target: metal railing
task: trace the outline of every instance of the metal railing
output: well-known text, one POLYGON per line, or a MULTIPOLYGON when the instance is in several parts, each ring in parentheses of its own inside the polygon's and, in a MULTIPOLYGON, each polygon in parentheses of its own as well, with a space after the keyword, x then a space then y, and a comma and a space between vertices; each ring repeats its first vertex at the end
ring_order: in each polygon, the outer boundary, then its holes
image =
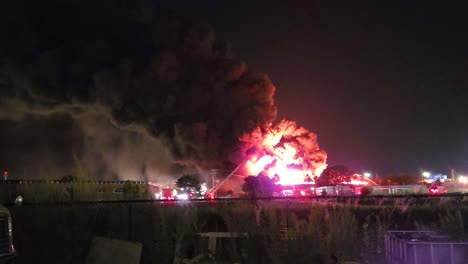
POLYGON ((387 231, 385 235, 385 243, 386 259, 388 264, 437 264, 441 263, 452 264, 464 264, 466 259, 468 258, 468 242, 453 241, 448 236, 440 235, 438 233, 431 231, 387 231))

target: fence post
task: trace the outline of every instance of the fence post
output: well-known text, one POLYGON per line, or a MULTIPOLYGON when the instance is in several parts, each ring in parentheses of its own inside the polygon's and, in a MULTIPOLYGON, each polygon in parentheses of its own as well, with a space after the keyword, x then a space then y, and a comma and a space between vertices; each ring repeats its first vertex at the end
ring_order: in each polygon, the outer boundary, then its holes
POLYGON ((287 247, 287 255, 289 256, 291 250, 290 249, 291 244, 289 238, 289 207, 290 201, 288 198, 286 201, 286 226, 287 234, 286 232, 287 240, 286 239, 287 247))
POLYGON ((286 200, 286 227, 288 231, 289 229, 289 200, 290 199, 286 200))
POLYGON ((463 194, 457 194, 455 198, 456 198, 457 206, 458 216, 460 223, 462 235, 464 235, 464 222, 462 210, 462 201, 464 197, 463 194))
POLYGON ((132 235, 132 205, 131 203, 127 203, 128 207, 128 240, 131 241, 133 236, 132 235))

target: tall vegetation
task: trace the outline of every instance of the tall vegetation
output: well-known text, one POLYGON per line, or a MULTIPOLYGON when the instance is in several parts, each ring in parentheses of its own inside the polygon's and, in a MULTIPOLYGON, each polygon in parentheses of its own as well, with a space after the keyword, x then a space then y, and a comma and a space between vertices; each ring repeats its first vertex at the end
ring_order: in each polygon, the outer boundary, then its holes
POLYGON ((343 182, 348 182, 350 181, 353 174, 351 170, 346 167, 342 165, 337 165, 335 166, 331 166, 324 170, 320 176, 316 181, 316 185, 319 186, 323 186, 334 185, 339 184, 343 182))
POLYGON ((380 263, 385 259, 384 238, 386 230, 439 230, 463 236, 468 217, 468 208, 462 204, 458 211, 456 201, 443 199, 418 202, 402 198, 396 199, 383 198, 377 205, 358 205, 351 201, 340 204, 326 200, 316 202, 290 201, 282 200, 262 201, 261 206, 254 206, 249 202, 232 200, 213 203, 147 203, 97 204, 18 207, 12 209, 13 217, 20 228, 16 230, 15 239, 19 251, 31 253, 19 255, 18 263, 81 263, 89 242, 95 234, 117 239, 130 240, 143 243, 144 247, 152 250, 143 250, 142 263, 217 263, 221 262, 258 263, 341 263, 347 261, 353 261, 361 263, 380 263), (248 238, 218 239, 216 255, 211 255, 207 250, 208 240, 197 235, 204 232, 248 233, 248 238), (60 244, 63 250, 44 255, 51 243, 60 244), (49 229, 50 225, 58 228, 49 229))
POLYGON ((242 189, 246 194, 249 198, 266 197, 271 197, 276 187, 274 181, 267 176, 263 174, 259 174, 258 176, 250 176, 246 177, 242 186, 242 189))
POLYGON ((181 189, 193 191, 200 191, 201 187, 201 184, 199 180, 198 175, 184 175, 177 179, 176 183, 176 187, 179 189, 181 189))
POLYGON ((386 176, 382 178, 381 183, 383 185, 405 185, 418 184, 422 179, 421 177, 417 175, 407 174, 401 174, 397 175, 386 175, 386 176))

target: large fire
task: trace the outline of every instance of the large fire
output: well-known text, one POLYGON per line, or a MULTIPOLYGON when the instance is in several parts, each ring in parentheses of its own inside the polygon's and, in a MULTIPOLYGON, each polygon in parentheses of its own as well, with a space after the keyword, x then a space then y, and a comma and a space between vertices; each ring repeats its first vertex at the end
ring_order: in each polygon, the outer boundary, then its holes
POLYGON ((257 129, 251 133, 243 136, 240 140, 253 146, 248 149, 248 159, 245 165, 248 175, 256 175, 263 173, 275 180, 277 184, 289 185, 310 182, 314 182, 314 178, 320 175, 323 170, 327 167, 326 160, 327 156, 326 152, 320 149, 317 143, 317 136, 313 133, 304 128, 297 125, 294 121, 286 120, 282 120, 276 125, 269 124, 265 127, 257 129))

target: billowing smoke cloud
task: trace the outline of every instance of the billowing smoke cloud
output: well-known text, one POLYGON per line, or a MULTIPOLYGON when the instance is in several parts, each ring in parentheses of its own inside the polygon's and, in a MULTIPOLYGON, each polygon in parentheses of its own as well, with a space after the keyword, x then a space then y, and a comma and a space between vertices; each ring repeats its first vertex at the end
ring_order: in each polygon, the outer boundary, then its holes
MULTIPOLYGON (((195 168, 202 169, 228 166, 237 162, 238 138, 245 133, 249 133, 260 125, 269 123, 276 118, 276 108, 273 98, 275 88, 266 75, 249 72, 245 63, 233 56, 228 43, 218 40, 209 26, 191 23, 166 15, 146 1, 95 1, 48 1, 18 0, 0 7, 0 30, 4 36, 0 44, 0 120, 12 122, 17 125, 34 118, 41 118, 47 122, 59 115, 71 118, 74 127, 81 130, 70 145, 78 146, 76 150, 60 153, 67 156, 73 151, 74 168, 87 168, 82 174, 111 177, 133 178, 129 175, 139 175, 151 180, 150 175, 168 175, 178 168, 195 168)), ((31 138, 36 133, 32 129, 31 138)))
POLYGON ((97 114, 94 112, 88 112, 80 117, 80 122, 84 137, 82 150, 79 161, 75 160, 74 165, 75 175, 82 175, 83 178, 100 178, 109 179, 120 178, 134 180, 147 180, 156 181, 161 184, 173 181, 175 175, 181 172, 179 167, 173 165, 175 162, 166 148, 161 141, 144 133, 137 131, 121 129, 108 122, 108 117, 97 114))

